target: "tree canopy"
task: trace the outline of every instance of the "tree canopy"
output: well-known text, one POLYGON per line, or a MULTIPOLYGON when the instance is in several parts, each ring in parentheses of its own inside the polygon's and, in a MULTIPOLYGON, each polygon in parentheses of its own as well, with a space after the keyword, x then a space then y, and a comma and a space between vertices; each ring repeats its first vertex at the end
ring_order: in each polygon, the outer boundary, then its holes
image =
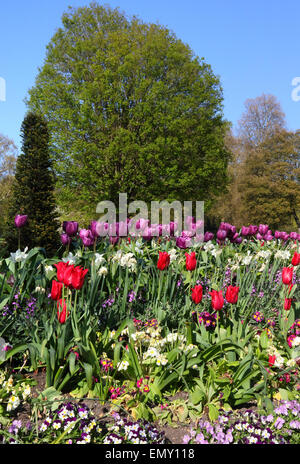
POLYGON ((127 192, 129 200, 202 200, 210 204, 212 198, 224 190, 227 182, 226 168, 230 155, 225 146, 224 139, 228 124, 223 117, 223 97, 220 82, 204 59, 194 55, 191 49, 166 28, 157 24, 147 24, 134 17, 129 19, 117 9, 112 9, 94 3, 87 7, 70 10, 62 16, 62 25, 54 35, 48 46, 44 63, 37 76, 34 87, 29 91, 27 102, 29 109, 42 113, 47 121, 51 136, 50 144, 57 180, 57 193, 60 204, 67 211, 75 205, 93 214, 97 203, 104 199, 116 201, 120 192, 127 192))

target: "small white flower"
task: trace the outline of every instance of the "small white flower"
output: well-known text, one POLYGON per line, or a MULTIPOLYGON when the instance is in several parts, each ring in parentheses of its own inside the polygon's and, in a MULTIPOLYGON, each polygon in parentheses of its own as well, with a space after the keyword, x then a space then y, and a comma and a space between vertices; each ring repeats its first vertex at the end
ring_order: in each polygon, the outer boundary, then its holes
POLYGON ((101 265, 105 260, 105 259, 103 254, 95 253, 95 264, 97 267, 101 265))
POLYGON ((99 276, 104 275, 104 276, 108 274, 108 269, 104 266, 103 266, 99 269, 98 274, 99 276))
POLYGON ((45 288, 38 286, 37 286, 34 291, 38 293, 45 293, 45 288))
POLYGON ((21 262, 25 261, 28 255, 27 253, 28 247, 26 247, 22 253, 22 251, 18 249, 15 253, 11 253, 11 258, 10 258, 12 262, 21 262))
POLYGON ((46 274, 49 274, 54 271, 54 268, 50 265, 45 265, 45 270, 46 274))
POLYGON ((296 347, 300 345, 300 337, 298 336, 296 336, 292 341, 292 347, 296 347))
POLYGON ((128 370, 127 369, 129 365, 130 364, 126 361, 121 361, 121 362, 118 366, 118 371, 124 370, 128 370))
POLYGON ((7 407, 7 411, 10 411, 15 409, 19 406, 20 402, 20 400, 17 396, 13 395, 9 398, 9 399, 7 407))
POLYGON ((70 252, 67 257, 62 258, 62 261, 66 263, 69 262, 70 265, 75 264, 76 260, 76 256, 74 256, 72 252, 70 252))

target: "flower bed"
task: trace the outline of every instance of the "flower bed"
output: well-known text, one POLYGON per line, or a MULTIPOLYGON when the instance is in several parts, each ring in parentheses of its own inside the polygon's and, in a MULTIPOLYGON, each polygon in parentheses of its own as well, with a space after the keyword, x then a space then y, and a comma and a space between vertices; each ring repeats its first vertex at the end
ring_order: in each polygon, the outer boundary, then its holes
POLYGON ((3 441, 18 440, 22 443, 63 442, 81 443, 140 442, 154 443, 164 439, 161 431, 175 424, 192 431, 182 433, 185 443, 299 443, 299 420, 300 304, 298 296, 300 254, 298 236, 274 235, 271 240, 269 230, 260 238, 256 229, 243 231, 236 237, 231 225, 222 224, 216 242, 211 235, 205 241, 196 240, 192 247, 172 236, 153 238, 100 238, 92 231, 88 235, 64 224, 66 248, 50 259, 39 249, 19 251, 1 260, 0 295, 1 320, 0 327, 0 407, 3 441), (78 405, 93 400, 108 407, 107 418, 93 426, 93 433, 88 433, 82 424, 80 414, 92 414, 89 408, 79 412, 78 405), (72 431, 59 419, 59 409, 67 397, 69 404, 76 403, 72 431), (43 372, 45 383, 35 398, 32 394, 34 373, 43 372), (28 404, 27 424, 21 423, 18 414, 28 404), (288 409, 289 421, 278 412, 279 402, 288 409), (236 415, 241 408, 247 408, 249 421, 236 415), (36 417, 46 411, 46 416, 42 425, 36 417), (113 421, 109 430, 108 423, 118 413, 120 422, 113 421), (272 416, 275 421, 262 423, 272 416), (256 432, 251 436, 252 426, 256 432))

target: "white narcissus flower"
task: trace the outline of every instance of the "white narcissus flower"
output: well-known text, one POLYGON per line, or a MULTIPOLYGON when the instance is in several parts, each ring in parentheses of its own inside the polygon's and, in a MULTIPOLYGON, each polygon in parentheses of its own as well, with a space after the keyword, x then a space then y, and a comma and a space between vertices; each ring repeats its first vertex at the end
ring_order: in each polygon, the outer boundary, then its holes
POLYGON ((143 246, 143 245, 142 241, 138 241, 138 239, 135 243, 135 247, 134 249, 136 253, 144 255, 143 254, 144 252, 142 248, 143 246))
POLYGON ((274 257, 278 259, 282 259, 285 260, 290 259, 290 251, 286 250, 282 251, 283 250, 279 250, 275 253, 274 257))
POLYGON ((45 291, 45 288, 38 286, 37 286, 34 291, 38 293, 45 293, 46 289, 45 291))
POLYGON ((129 366, 129 362, 125 361, 121 361, 121 362, 118 366, 118 371, 127 370, 128 366, 129 366))
POLYGON ((75 264, 76 260, 76 256, 74 256, 72 252, 70 252, 67 257, 62 258, 62 261, 65 263, 69 262, 69 265, 75 264))
POLYGON ((98 274, 99 276, 104 275, 104 276, 108 274, 108 269, 104 266, 103 266, 99 269, 98 274))
POLYGON ((105 260, 104 256, 103 254, 95 253, 95 263, 96 267, 100 266, 105 260))
POLYGON ((11 253, 11 258, 10 258, 12 262, 21 262, 25 261, 28 255, 27 250, 28 252, 28 247, 26 247, 22 253, 22 251, 18 249, 15 253, 11 253))
POLYGON ((56 270, 50 265, 45 265, 45 270, 46 274, 48 274, 56 270))
POLYGON ((242 264, 247 265, 249 265, 252 259, 252 255, 251 257, 250 252, 248 249, 247 255, 242 259, 242 264))

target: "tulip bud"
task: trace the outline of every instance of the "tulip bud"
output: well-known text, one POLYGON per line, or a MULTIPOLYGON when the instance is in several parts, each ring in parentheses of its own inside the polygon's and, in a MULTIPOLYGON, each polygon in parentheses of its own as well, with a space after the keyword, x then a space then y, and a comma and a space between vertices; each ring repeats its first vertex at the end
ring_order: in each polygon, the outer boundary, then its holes
POLYGON ((225 299, 226 297, 227 302, 232 304, 236 304, 238 299, 239 287, 235 287, 230 285, 227 289, 225 299))
POLYGON ((185 253, 186 259, 186 269, 189 271, 191 271, 195 269, 197 264, 195 252, 193 252, 189 255, 188 253, 185 253))
POLYGON ((169 266, 170 261, 170 257, 168 253, 166 252, 159 252, 159 258, 157 263, 157 267, 159 270, 163 270, 169 266))
POLYGON ((282 269, 282 280, 283 284, 288 285, 290 285, 292 283, 293 275, 293 268, 286 267, 282 269))
POLYGON ((21 228, 21 227, 25 226, 28 220, 28 216, 26 215, 17 215, 15 218, 15 224, 17 228, 21 228))
POLYGON ((221 310, 224 304, 224 300, 222 292, 222 290, 218 291, 214 290, 211 290, 213 291, 208 293, 212 296, 212 302, 211 300, 212 308, 216 310, 221 310))
POLYGON ((293 266, 298 266, 300 263, 300 253, 295 252, 293 257, 291 263, 293 266))
POLYGON ((69 236, 74 236, 77 234, 78 228, 78 222, 74 221, 64 221, 63 224, 63 229, 65 233, 69 236))
POLYGON ((61 234, 60 239, 61 237, 61 243, 66 246, 67 245, 71 243, 71 237, 65 233, 66 234, 61 234))
POLYGON ((203 293, 203 289, 201 285, 197 285, 193 288, 192 289, 192 300, 193 300, 195 304, 199 304, 202 300, 203 293))

